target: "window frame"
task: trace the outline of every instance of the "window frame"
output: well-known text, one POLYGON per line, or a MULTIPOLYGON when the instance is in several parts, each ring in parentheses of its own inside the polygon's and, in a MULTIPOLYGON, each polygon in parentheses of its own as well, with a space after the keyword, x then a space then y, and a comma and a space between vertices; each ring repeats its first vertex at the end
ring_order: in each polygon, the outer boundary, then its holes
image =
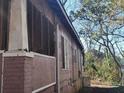
POLYGON ((61 48, 62 62, 62 69, 65 70, 69 70, 69 60, 70 62, 69 49, 70 49, 69 46, 69 42, 62 34, 61 39, 61 48))

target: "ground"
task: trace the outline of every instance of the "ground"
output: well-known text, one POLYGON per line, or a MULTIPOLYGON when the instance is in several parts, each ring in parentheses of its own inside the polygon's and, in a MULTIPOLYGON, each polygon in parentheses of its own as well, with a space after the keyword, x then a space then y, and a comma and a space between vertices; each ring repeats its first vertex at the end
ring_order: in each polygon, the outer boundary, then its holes
POLYGON ((79 93, 124 93, 124 87, 121 86, 115 87, 116 86, 112 87, 96 87, 92 86, 90 87, 85 87, 80 90, 79 93))

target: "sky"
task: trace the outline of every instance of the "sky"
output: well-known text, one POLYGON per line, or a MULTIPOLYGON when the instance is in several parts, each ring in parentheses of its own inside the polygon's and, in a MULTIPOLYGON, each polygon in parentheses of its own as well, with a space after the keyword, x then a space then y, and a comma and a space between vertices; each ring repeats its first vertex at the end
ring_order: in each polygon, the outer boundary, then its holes
MULTIPOLYGON (((79 0, 67 0, 67 2, 64 7, 65 7, 65 11, 66 10, 68 15, 71 13, 69 12, 73 10, 74 11, 75 11, 80 7, 80 3, 79 0)), ((79 31, 81 27, 79 21, 79 20, 75 21, 74 20, 73 24, 77 32, 78 31, 79 31)), ((84 39, 82 38, 80 38, 84 46, 85 50, 87 50, 86 45, 86 43, 84 39)), ((124 42, 123 42, 118 45, 124 49, 124 42)), ((123 27, 120 31, 124 32, 124 28, 123 27)))
MULTIPOLYGON (((64 7, 65 7, 65 9, 68 15, 70 14, 70 11, 76 11, 78 8, 79 10, 79 8, 81 4, 79 1, 81 0, 67 0, 67 2, 64 7)), ((79 29, 80 31, 80 24, 78 20, 76 21, 75 21, 72 23, 78 33, 79 29)), ((87 50, 86 45, 86 43, 84 39, 82 38, 79 39, 82 41, 82 42, 85 49, 86 50, 87 50)))

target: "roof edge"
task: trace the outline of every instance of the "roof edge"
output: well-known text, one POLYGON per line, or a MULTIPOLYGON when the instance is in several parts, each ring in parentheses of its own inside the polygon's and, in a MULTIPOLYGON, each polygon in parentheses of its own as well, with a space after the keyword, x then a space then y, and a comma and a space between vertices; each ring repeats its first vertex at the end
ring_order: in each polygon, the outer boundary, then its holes
POLYGON ((76 36, 77 40, 79 41, 80 45, 82 48, 83 50, 84 48, 84 47, 77 32, 72 23, 67 13, 60 0, 57 0, 58 3, 62 11, 65 16, 66 19, 71 27, 73 31, 76 36))

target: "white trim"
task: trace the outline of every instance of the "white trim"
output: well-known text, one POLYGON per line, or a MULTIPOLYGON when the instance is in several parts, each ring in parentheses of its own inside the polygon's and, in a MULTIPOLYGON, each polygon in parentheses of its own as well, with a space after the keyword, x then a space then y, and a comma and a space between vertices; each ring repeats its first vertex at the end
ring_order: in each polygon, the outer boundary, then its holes
POLYGON ((60 93, 60 61, 59 63, 60 59, 60 57, 59 53, 60 55, 59 44, 59 39, 58 39, 60 35, 59 33, 60 31, 59 32, 60 29, 58 23, 57 25, 56 38, 57 42, 56 45, 57 49, 56 56, 56 75, 57 89, 57 93, 60 93))
POLYGON ((39 53, 33 52, 31 51, 30 53, 34 54, 34 55, 42 57, 46 57, 47 59, 47 57, 50 58, 55 59, 55 56, 51 56, 39 53))
MULTIPOLYGON (((4 53, 3 56, 6 57, 10 57, 19 56, 23 56, 32 57, 37 56, 49 58, 55 59, 55 57, 54 56, 50 56, 38 53, 32 52, 18 51, 8 51, 4 53)), ((0 52, 1 52, 1 51, 0 50, 0 52)))
POLYGON ((52 83, 43 87, 40 88, 33 91, 32 92, 32 93, 36 93, 44 90, 56 84, 56 82, 55 82, 53 83, 52 83))
POLYGON ((27 19, 27 15, 26 4, 27 0, 11 0, 11 4, 10 15, 10 19, 9 26, 10 24, 9 29, 9 37, 8 35, 9 39, 8 48, 9 51, 14 50, 12 51, 17 50, 20 49, 18 50, 27 49, 28 51, 28 38, 27 25, 27 21, 26 23, 27 19))
POLYGON ((0 53, 4 53, 4 50, 0 50, 0 53))
MULTIPOLYGON (((38 53, 32 52, 18 51, 8 51, 4 53, 3 54, 4 57, 8 57, 21 56, 34 57, 35 56, 46 57, 54 59, 56 58, 54 56, 50 56, 38 53)), ((2 52, 1 50, 0 53, 2 52)))
POLYGON ((8 51, 3 54, 4 57, 8 57, 21 56, 34 57, 34 54, 30 52, 20 51, 8 51))

